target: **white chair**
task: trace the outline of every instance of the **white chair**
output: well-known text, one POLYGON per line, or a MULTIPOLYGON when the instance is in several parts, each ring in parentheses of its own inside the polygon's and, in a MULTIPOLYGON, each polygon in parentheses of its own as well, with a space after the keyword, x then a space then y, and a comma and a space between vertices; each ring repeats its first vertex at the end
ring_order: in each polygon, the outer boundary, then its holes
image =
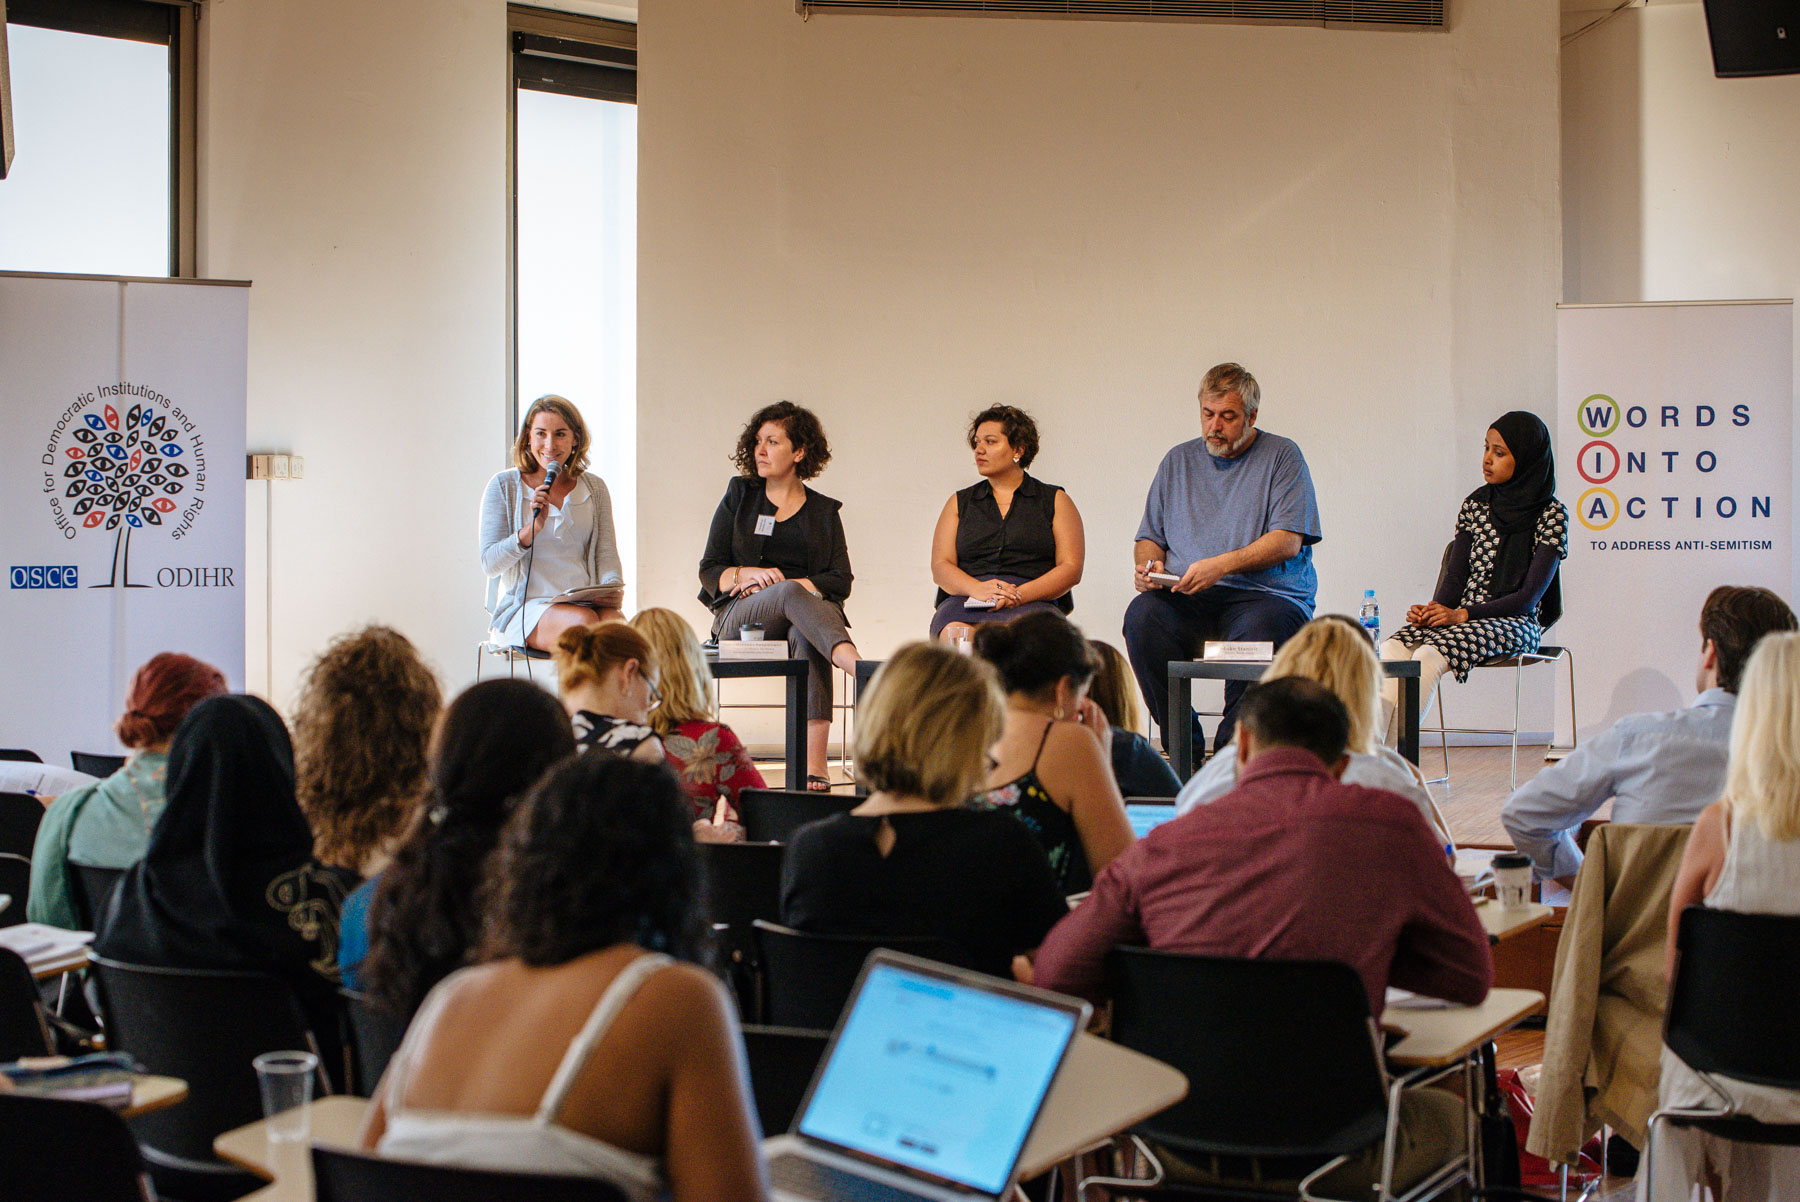
MULTIPOLYGON (((535 680, 531 665, 533 661, 546 661, 550 659, 549 653, 519 644, 512 644, 496 639, 491 628, 487 637, 478 643, 476 681, 481 681, 483 666, 489 656, 501 657, 506 660, 510 677, 516 677, 516 669, 519 662, 524 660, 529 678, 535 680)), ((498 600, 499 578, 490 576, 487 580, 484 608, 491 618, 498 600)))
MULTIPOLYGON (((1444 677, 1440 676, 1434 687, 1437 723, 1434 727, 1421 724, 1421 732, 1438 734, 1443 760, 1443 776, 1427 780, 1428 784, 1449 783, 1450 774, 1446 734, 1506 734, 1510 736, 1511 756, 1510 787, 1516 788, 1523 669, 1527 666, 1567 661, 1568 674, 1571 739, 1570 750, 1579 743, 1576 722, 1575 677, 1572 650, 1562 646, 1544 644, 1536 651, 1514 656, 1490 658, 1475 665, 1472 671, 1490 668, 1512 668, 1515 672, 1514 713, 1511 728, 1467 728, 1446 726, 1443 696, 1444 677)), ((1553 729, 1552 744, 1547 750, 1547 759, 1555 750, 1553 729)))

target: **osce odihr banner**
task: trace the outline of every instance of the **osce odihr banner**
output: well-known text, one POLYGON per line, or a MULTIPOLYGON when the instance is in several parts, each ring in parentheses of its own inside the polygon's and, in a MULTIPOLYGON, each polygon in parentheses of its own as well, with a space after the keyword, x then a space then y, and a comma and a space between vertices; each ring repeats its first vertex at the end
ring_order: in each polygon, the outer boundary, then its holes
MULTIPOLYGON (((1563 590, 1565 615, 1543 641, 1570 647, 1575 657, 1578 718, 1583 737, 1598 732, 1626 713, 1679 709, 1693 700, 1700 648, 1698 616, 1708 591, 1721 584, 1766 586, 1792 603, 1794 331, 1791 301, 1559 306, 1558 314, 1557 490, 1572 512, 1563 590)), ((1567 685, 1559 670, 1558 740, 1567 739, 1567 685)))
POLYGON ((247 287, 208 283, 0 274, 0 559, 9 577, 4 593, 0 746, 34 750, 48 763, 68 767, 70 751, 121 751, 111 730, 134 669, 159 651, 185 652, 219 667, 234 690, 244 687, 245 429, 247 287))

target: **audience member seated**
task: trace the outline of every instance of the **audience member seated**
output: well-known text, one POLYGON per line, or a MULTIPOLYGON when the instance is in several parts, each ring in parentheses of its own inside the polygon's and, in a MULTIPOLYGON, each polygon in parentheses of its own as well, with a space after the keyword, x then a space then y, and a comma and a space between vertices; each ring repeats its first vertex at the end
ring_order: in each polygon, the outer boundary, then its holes
POLYGON ((364 883, 345 901, 338 953, 345 986, 364 990, 388 1013, 410 1016, 437 981, 464 964, 479 941, 481 878, 502 826, 517 801, 555 763, 575 753, 576 746, 567 715, 553 697, 528 681, 498 680, 479 683, 464 692, 444 711, 428 756, 429 789, 421 815, 380 876, 364 883))
MULTIPOLYGON (((1483 484, 1460 504, 1448 561, 1432 601, 1408 608, 1407 622, 1381 647, 1383 659, 1420 661, 1420 695, 1429 710, 1441 675, 1448 670, 1461 683, 1473 667, 1490 658, 1520 655, 1538 650, 1543 630, 1556 623, 1562 611, 1559 566, 1568 549, 1568 510, 1555 496, 1554 459, 1549 431, 1540 418, 1525 410, 1503 414, 1486 432, 1482 458, 1483 484)), ((1384 683, 1383 737, 1399 701, 1399 680, 1384 683)))
POLYGON ((312 666, 304 683, 293 716, 296 797, 315 834, 315 858, 360 880, 375 876, 385 865, 396 842, 410 827, 427 784, 427 748, 442 702, 439 684, 410 641, 390 627, 372 626, 334 640, 312 666))
POLYGON ((726 724, 714 720, 715 701, 714 682, 698 638, 684 619, 669 609, 653 608, 640 611, 630 622, 649 642, 653 661, 660 667, 661 704, 650 714, 650 724, 662 742, 670 764, 693 805, 695 820, 722 826, 736 822, 738 796, 745 788, 765 788, 765 781, 735 733, 726 724))
MULTIPOLYGON (((1277 654, 1262 679, 1305 678, 1321 684, 1342 702, 1349 717, 1348 764, 1341 777, 1343 782, 1398 794, 1413 802, 1436 833, 1440 848, 1452 843, 1449 832, 1416 768, 1392 749, 1382 745, 1379 721, 1382 671, 1371 642, 1359 624, 1342 615, 1326 615, 1308 622, 1277 654)), ((1226 795, 1238 781, 1241 762, 1232 747, 1212 758, 1181 790, 1177 804, 1181 814, 1226 795)))
POLYGON ((1064 489, 1036 480, 1026 472, 1039 450, 1039 431, 1030 415, 1012 406, 994 405, 974 415, 967 434, 981 481, 953 494, 940 513, 933 538, 930 570, 939 588, 929 633, 949 641, 967 637, 974 624, 1006 620, 1033 609, 1067 613, 1074 607, 1070 591, 1082 578, 1086 543, 1081 516, 1064 489))
POLYGON ((277 713, 262 700, 241 694, 212 697, 194 706, 174 733, 169 752, 166 806, 153 831, 143 858, 124 873, 93 944, 100 955, 138 965, 256 970, 277 976, 293 986, 322 1049, 339 1047, 336 939, 348 874, 313 859, 314 836, 295 800, 293 754, 288 731, 277 713))
POLYGON ((1763 588, 1722 586, 1709 593, 1699 617, 1701 644, 1696 683, 1699 695, 1686 710, 1625 716, 1604 733, 1584 741, 1560 761, 1517 789, 1503 806, 1500 819, 1517 848, 1532 859, 1537 874, 1571 888, 1582 858, 1574 837, 1581 824, 1611 798, 1614 822, 1657 825, 1693 823, 1710 800, 1717 799, 1724 784, 1728 747, 1739 677, 1755 646, 1766 633, 1796 630, 1796 615, 1777 595, 1763 588))
POLYGON ((1110 762, 1110 729, 1105 714, 1086 696, 1096 659, 1081 632, 1058 613, 1032 613, 1010 622, 977 628, 975 652, 995 667, 1006 694, 1005 722, 983 793, 972 804, 1009 813, 1025 825, 1041 845, 1065 895, 1087 890, 1095 875, 1134 839, 1110 762))
MULTIPOLYGON (((1669 905, 1667 962, 1672 973, 1681 911, 1690 905, 1761 914, 1800 915, 1800 634, 1771 634, 1759 642, 1742 674, 1742 687, 1732 727, 1723 797, 1702 811, 1685 852, 1669 905)), ((1800 1181, 1800 1148, 1730 1142, 1692 1129, 1664 1125, 1653 1139, 1655 1195, 1647 1202, 1686 1202, 1695 1183, 1715 1181, 1715 1197, 1776 1199, 1800 1181)), ((1800 1094, 1734 1080, 1714 1079, 1711 1086, 1665 1046, 1662 1051, 1659 1106, 1732 1110, 1739 1116, 1770 1124, 1800 1124, 1800 1094)), ((1735 983, 1721 981, 1722 991, 1735 983)))
POLYGON ((216 668, 186 655, 166 652, 153 657, 135 672, 126 699, 126 709, 113 726, 117 737, 133 753, 123 767, 106 779, 64 792, 49 805, 38 828, 33 851, 26 919, 72 930, 82 925, 74 903, 68 862, 124 869, 142 858, 152 830, 164 807, 170 738, 190 709, 198 702, 227 691, 226 679, 216 668))
POLYGON ((1170 765, 1139 730, 1143 723, 1139 692, 1124 654, 1103 640, 1088 641, 1095 658, 1096 670, 1089 687, 1089 699, 1099 708, 1110 729, 1110 755, 1115 781, 1123 797, 1176 797, 1182 785, 1170 765))
MULTIPOLYGON (((1158 827, 1098 875, 1092 895, 1052 931, 1035 957, 1038 986, 1099 1000, 1104 990, 1104 958, 1122 943, 1191 954, 1340 961, 1355 968, 1366 984, 1371 1012, 1379 1018, 1389 984, 1458 1003, 1475 1004, 1485 997, 1493 976, 1487 936, 1433 833, 1412 803, 1392 793, 1337 781, 1348 762, 1349 714, 1335 695, 1314 681, 1293 676, 1256 685, 1241 698, 1235 739, 1242 777, 1228 794, 1158 827)), ((1409 1166, 1433 1167, 1461 1148, 1464 1118, 1460 1100, 1441 1090, 1409 1090, 1401 1104, 1398 1185, 1409 1176, 1409 1166)), ((1380 1143, 1318 1184, 1323 1196, 1364 1197, 1382 1170, 1380 1143)), ((1164 1164, 1179 1178, 1206 1175, 1163 1151, 1164 1164)))
POLYGON ((578 746, 583 752, 598 747, 641 762, 660 763, 665 760, 665 748, 649 725, 650 713, 660 704, 656 662, 648 641, 639 631, 622 622, 608 622, 593 626, 578 626, 565 632, 553 652, 563 705, 570 716, 578 746))
POLYGON ((767 1195, 732 1001, 722 984, 694 964, 699 928, 699 864, 689 832, 690 810, 669 768, 589 754, 556 766, 510 818, 491 867, 484 962, 449 975, 426 998, 376 1093, 362 1144, 397 1158, 486 1169, 591 1175, 612 1182, 634 1199, 764 1199, 767 1195))
POLYGON ((815 413, 785 400, 758 410, 741 431, 733 457, 739 475, 730 481, 712 519, 699 567, 700 599, 714 614, 711 636, 716 641, 738 639, 746 626, 760 626, 769 638, 786 640, 791 655, 808 661, 806 789, 829 791, 826 757, 833 701, 833 667, 852 674, 860 655, 850 635, 843 606, 852 588, 853 575, 838 501, 815 491, 804 482, 817 478, 832 456, 824 428, 815 413))
POLYGON ((985 754, 1002 730, 1003 701, 988 665, 939 646, 915 642, 904 646, 883 666, 859 706, 855 755, 859 778, 873 790, 855 810, 800 827, 790 843, 783 867, 781 921, 788 926, 819 933, 941 937, 966 950, 971 967, 1005 977, 1015 955, 1032 950, 1068 908, 1043 852, 1028 830, 1005 814, 971 810, 965 803, 982 779, 985 754))

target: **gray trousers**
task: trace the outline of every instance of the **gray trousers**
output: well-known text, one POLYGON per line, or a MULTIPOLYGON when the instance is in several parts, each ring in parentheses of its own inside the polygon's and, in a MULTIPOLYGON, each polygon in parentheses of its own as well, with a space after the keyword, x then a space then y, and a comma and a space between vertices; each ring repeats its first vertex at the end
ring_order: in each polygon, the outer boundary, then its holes
POLYGON ((791 656, 808 660, 808 720, 830 720, 833 695, 831 652, 838 644, 851 641, 842 607, 816 596, 794 581, 782 581, 750 595, 734 598, 718 613, 713 626, 714 637, 722 641, 738 639, 740 626, 751 624, 761 624, 767 638, 787 638, 791 656))

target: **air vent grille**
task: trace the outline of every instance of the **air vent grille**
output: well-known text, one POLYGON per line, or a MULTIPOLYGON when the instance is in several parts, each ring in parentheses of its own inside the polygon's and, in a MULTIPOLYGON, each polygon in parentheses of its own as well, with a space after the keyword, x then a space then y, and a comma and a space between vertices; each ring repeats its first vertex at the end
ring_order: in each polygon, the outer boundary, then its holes
POLYGON ((799 13, 901 12, 975 16, 1024 16, 1041 18, 1306 22, 1324 24, 1375 24, 1443 27, 1446 0, 795 0, 799 13))

